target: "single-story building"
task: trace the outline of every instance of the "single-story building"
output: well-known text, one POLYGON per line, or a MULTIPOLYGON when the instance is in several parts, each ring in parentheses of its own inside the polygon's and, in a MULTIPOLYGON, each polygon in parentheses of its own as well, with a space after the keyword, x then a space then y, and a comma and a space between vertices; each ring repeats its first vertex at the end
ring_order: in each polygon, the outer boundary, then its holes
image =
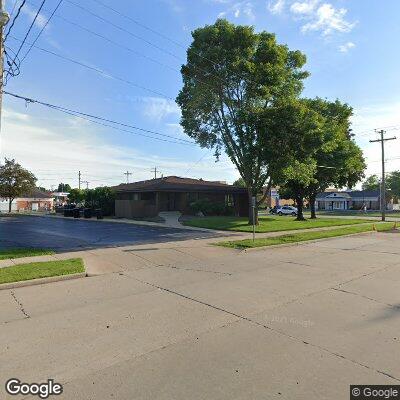
POLYGON ((226 184, 222 182, 209 181, 173 176, 169 176, 160 178, 126 184, 122 184, 113 188, 116 190, 115 211, 115 216, 122 218, 130 218, 153 217, 164 211, 178 211, 184 214, 190 214, 190 204, 198 200, 205 199, 215 203, 232 206, 235 210, 235 214, 241 216, 247 216, 249 206, 247 190, 243 188, 226 184))
MULTIPOLYGON (((52 210, 53 206, 54 198, 52 194, 45 192, 39 190, 39 189, 35 189, 30 192, 22 195, 18 197, 13 200, 12 205, 11 212, 19 211, 47 211, 52 210)), ((9 203, 7 199, 0 199, 0 212, 8 212, 9 208, 9 203)))
MULTIPOLYGON (((365 205, 367 210, 380 210, 380 191, 363 190, 361 191, 328 191, 318 194, 316 200, 316 209, 323 210, 363 210, 365 205)), ((387 209, 393 209, 392 202, 389 195, 387 197, 387 209)))

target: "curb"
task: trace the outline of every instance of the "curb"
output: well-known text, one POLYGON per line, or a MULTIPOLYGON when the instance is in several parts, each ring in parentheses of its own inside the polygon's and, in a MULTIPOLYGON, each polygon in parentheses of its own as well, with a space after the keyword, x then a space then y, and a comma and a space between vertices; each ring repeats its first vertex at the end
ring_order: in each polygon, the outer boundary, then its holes
POLYGON ((29 280, 15 282, 0 284, 0 290, 12 289, 17 288, 38 285, 55 282, 75 279, 82 278, 87 276, 86 272, 81 273, 73 274, 56 276, 29 280))
MULTIPOLYGON (((312 239, 298 242, 283 244, 279 244, 267 246, 262 246, 251 248, 238 249, 232 248, 230 249, 235 250, 241 252, 248 252, 259 251, 276 248, 283 247, 290 247, 304 245, 304 244, 317 242, 326 241, 331 239, 335 239, 345 237, 360 235, 372 234, 377 233, 383 233, 387 231, 376 232, 378 231, 365 231, 367 232, 362 232, 343 235, 331 237, 315 239, 312 239)), ((223 247, 227 248, 229 247, 221 246, 219 247, 223 247)))

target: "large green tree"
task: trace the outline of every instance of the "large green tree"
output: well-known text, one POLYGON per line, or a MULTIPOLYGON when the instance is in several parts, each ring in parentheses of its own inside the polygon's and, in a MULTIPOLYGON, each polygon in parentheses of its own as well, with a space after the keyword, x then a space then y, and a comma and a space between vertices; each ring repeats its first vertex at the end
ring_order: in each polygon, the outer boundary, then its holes
MULTIPOLYGON (((224 151, 237 169, 247 188, 250 205, 252 197, 260 193, 264 185, 270 186, 273 178, 286 163, 285 147, 296 144, 283 135, 282 129, 276 130, 276 124, 272 115, 282 108, 282 102, 298 97, 303 89, 302 81, 309 75, 302 69, 307 59, 300 51, 291 51, 286 45, 278 44, 275 35, 267 32, 256 33, 251 26, 236 26, 220 18, 216 23, 196 30, 192 33, 193 40, 187 52, 187 62, 182 68, 183 86, 177 98, 182 113, 181 124, 185 132, 202 147, 215 148, 216 158, 224 151)), ((250 206, 249 222, 253 221, 252 210, 250 206)))
POLYGON ((35 188, 36 180, 37 180, 33 173, 24 168, 13 159, 7 159, 6 157, 4 164, 0 166, 0 197, 6 198, 9 203, 9 212, 11 212, 13 200, 18 197, 29 192, 35 188))
POLYGON ((380 188, 380 180, 378 176, 376 175, 370 175, 372 176, 368 176, 362 184, 362 189, 365 190, 373 190, 373 191, 381 189, 380 188))
POLYGON ((323 134, 321 145, 316 149, 314 156, 317 166, 312 180, 306 189, 306 197, 310 205, 311 213, 311 218, 316 218, 315 203, 317 194, 323 192, 329 187, 333 187, 340 188, 345 186, 351 188, 364 177, 364 171, 366 166, 362 151, 358 145, 354 142, 350 127, 350 118, 352 115, 352 108, 348 105, 337 100, 332 102, 318 98, 306 100, 308 106, 318 113, 324 120, 323 134))
POLYGON ((395 199, 397 202, 400 198, 400 171, 398 170, 399 171, 394 171, 389 174, 387 178, 387 186, 391 191, 392 197, 393 195, 395 199))
POLYGON ((324 191, 330 186, 341 187, 346 186, 351 187, 355 184, 364 176, 365 162, 361 150, 353 141, 350 129, 350 118, 352 114, 352 110, 349 106, 338 101, 332 102, 318 98, 314 99, 306 99, 300 100, 309 111, 308 122, 313 118, 320 124, 298 124, 302 117, 297 113, 292 116, 297 123, 288 125, 289 120, 285 124, 286 129, 300 129, 298 147, 294 154, 295 159, 288 171, 283 177, 285 181, 282 188, 283 197, 295 199, 298 209, 298 220, 304 219, 302 214, 304 199, 308 199, 311 210, 311 218, 316 218, 315 203, 317 194, 324 191))
POLYGON ((72 188, 71 187, 69 184, 59 183, 57 190, 57 192, 70 192, 72 188))

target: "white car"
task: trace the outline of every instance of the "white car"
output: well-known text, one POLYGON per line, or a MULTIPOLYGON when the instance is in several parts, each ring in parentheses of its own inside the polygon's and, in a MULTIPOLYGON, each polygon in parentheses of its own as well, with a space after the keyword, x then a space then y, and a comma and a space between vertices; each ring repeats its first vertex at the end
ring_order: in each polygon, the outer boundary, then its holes
POLYGON ((281 216, 284 215, 288 215, 297 216, 298 211, 296 207, 290 206, 283 206, 279 208, 278 207, 277 214, 281 216))

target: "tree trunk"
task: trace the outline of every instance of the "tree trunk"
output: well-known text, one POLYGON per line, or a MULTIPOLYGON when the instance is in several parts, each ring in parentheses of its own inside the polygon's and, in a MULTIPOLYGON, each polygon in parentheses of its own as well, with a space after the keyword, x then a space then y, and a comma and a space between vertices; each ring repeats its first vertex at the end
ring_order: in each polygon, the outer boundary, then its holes
POLYGON ((12 209, 12 201, 14 200, 10 198, 9 201, 9 213, 11 213, 12 209))
POLYGON ((315 203, 316 197, 315 195, 311 195, 309 198, 310 206, 311 215, 311 219, 315 219, 317 218, 316 213, 315 203))
POLYGON ((252 202, 253 195, 251 189, 248 189, 249 213, 249 218, 248 223, 249 225, 253 225, 253 210, 254 210, 254 219, 255 225, 258 225, 259 224, 258 217, 258 211, 257 200, 254 208, 255 209, 253 209, 252 202))
POLYGON ((304 221, 305 219, 303 213, 304 204, 304 200, 302 196, 297 196, 296 199, 296 201, 298 212, 296 220, 299 221, 304 221))

